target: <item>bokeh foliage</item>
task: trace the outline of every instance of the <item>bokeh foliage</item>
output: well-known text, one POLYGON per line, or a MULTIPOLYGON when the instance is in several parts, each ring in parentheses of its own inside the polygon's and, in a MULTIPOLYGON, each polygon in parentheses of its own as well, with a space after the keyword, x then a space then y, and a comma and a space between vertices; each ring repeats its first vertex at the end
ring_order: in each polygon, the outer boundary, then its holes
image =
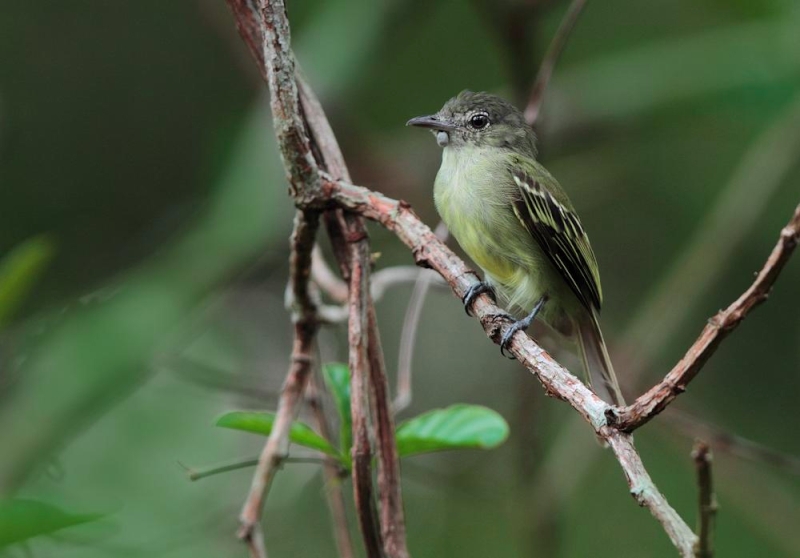
MULTIPOLYGON (((0 489, 25 501, 43 502, 71 517, 101 519, 30 541, 34 556, 245 556, 232 535, 250 472, 237 471, 191 484, 177 461, 200 465, 258 453, 259 438, 212 428, 215 417, 232 408, 271 409, 288 361, 290 327, 282 303, 292 210, 270 129, 263 88, 222 1, 34 3, 6 0, 0 20, 0 288, 0 489), (7 263, 28 250, 27 262, 8 284, 7 263)), ((542 159, 571 194, 598 253, 605 291, 604 328, 612 346, 691 240, 753 145, 765 131, 797 117, 800 89, 800 8, 793 0, 613 1, 589 3, 558 69, 545 103, 540 139, 542 159)), ((671 546, 658 525, 632 503, 616 463, 606 454, 541 521, 535 481, 571 411, 543 397, 534 379, 500 357, 451 295, 435 290, 420 325, 413 405, 401 419, 463 401, 496 409, 510 422, 510 440, 497 451, 426 455, 402 463, 410 546, 413 556, 672 556, 671 546)), ((289 3, 297 56, 326 107, 357 182, 410 201, 429 224, 437 221, 429 192, 440 154, 431 138, 402 126, 409 117, 433 111, 463 87, 515 95, 509 73, 513 68, 504 32, 486 12, 520 2, 313 0, 289 3)), ((679 404, 710 422, 787 452, 800 455, 800 318, 800 265, 793 260, 767 303, 726 342, 679 404)), ((717 453, 715 463, 720 511, 716 545, 720 556, 800 556, 800 480, 779 470, 717 453)), ((749 180, 752 204, 763 206, 710 288, 688 309, 677 334, 658 350, 645 381, 654 382, 680 355, 708 317, 742 291, 771 248, 800 194, 800 126, 786 125, 776 145, 790 157, 775 188, 766 188, 769 163, 749 180)), ((271 556, 335 556, 318 466, 296 465, 282 470, 265 514, 271 556)), ((656 421, 637 434, 637 442, 657 484, 689 522, 696 511, 689 438, 656 421)), ((538 61, 566 6, 562 2, 533 2, 530 58, 538 61)), ((402 288, 377 306, 391 367, 409 290, 402 288)), ((371 229, 379 267, 411 262, 409 253, 384 230, 371 229)), ((322 338, 325 360, 343 360, 342 331, 331 329, 322 338)), ((575 454, 561 459, 563 477, 595 443, 587 428, 575 454)), ((625 346, 614 354, 625 386, 625 346)), ((742 221, 730 215, 730 238, 742 221)))

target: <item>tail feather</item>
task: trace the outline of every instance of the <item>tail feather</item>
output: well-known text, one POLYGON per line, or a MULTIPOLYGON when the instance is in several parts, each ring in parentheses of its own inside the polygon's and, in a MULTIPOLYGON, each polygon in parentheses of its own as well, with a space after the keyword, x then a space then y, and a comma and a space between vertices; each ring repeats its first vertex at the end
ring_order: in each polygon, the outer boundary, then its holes
POLYGON ((579 345, 587 380, 599 397, 608 402, 618 406, 624 406, 625 402, 621 393, 596 316, 592 315, 590 319, 581 320, 578 326, 579 345))

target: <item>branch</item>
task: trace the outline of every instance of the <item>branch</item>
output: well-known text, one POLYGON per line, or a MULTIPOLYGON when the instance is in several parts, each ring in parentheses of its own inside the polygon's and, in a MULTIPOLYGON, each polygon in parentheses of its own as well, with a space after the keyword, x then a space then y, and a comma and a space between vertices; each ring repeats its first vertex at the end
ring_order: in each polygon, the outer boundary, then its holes
MULTIPOLYGON (((365 317, 369 316, 369 298, 367 294, 368 249, 363 232, 363 225, 357 218, 349 218, 350 226, 341 226, 341 208, 377 221, 395 233, 411 250, 418 264, 435 269, 449 284, 457 296, 461 297, 477 280, 473 272, 435 237, 405 204, 349 183, 340 153, 327 168, 332 175, 318 173, 311 147, 320 152, 320 145, 313 146, 306 139, 302 117, 297 106, 293 77, 287 68, 293 69, 288 37, 288 27, 282 2, 264 7, 264 57, 267 67, 277 131, 295 202, 299 207, 308 209, 325 207, 336 211, 340 225, 334 226, 335 220, 325 218, 335 249, 348 240, 352 241, 350 266, 339 254, 340 268, 349 277, 351 309, 350 332, 351 355, 354 378, 354 399, 361 399, 362 435, 353 451, 362 466, 355 471, 363 476, 368 470, 369 441, 366 437, 366 410, 363 399, 365 366, 364 343, 370 338, 364 332, 365 317)), ((542 383, 547 393, 569 403, 613 449, 629 483, 632 495, 660 521, 673 543, 684 556, 692 556, 696 537, 654 486, 643 466, 630 436, 619 426, 631 409, 644 404, 647 394, 630 407, 620 410, 609 406, 526 336, 518 335, 511 341, 510 350, 542 383)), ((488 336, 497 343, 510 324, 505 314, 483 295, 474 303, 474 310, 488 336)), ((734 326, 759 301, 764 298, 776 275, 766 271, 763 293, 757 292, 753 303, 742 305, 741 317, 734 318, 734 326)), ((730 324, 721 321, 713 335, 716 346, 730 324)), ((690 380, 712 351, 701 352, 690 380)), ((359 503, 367 506, 373 503, 371 496, 359 503)), ((664 397, 664 407, 673 399, 664 397)), ((234 6, 237 0, 228 0, 234 6)))
POLYGON ((311 151, 311 147, 301 115, 299 99, 295 79, 295 59, 290 47, 291 39, 289 26, 284 0, 261 0, 261 20, 263 57, 266 66, 273 123, 280 152, 290 187, 290 194, 298 204, 308 203, 319 186, 318 167, 311 151))
MULTIPOLYGON (((752 233, 759 216, 796 161, 796 153, 800 145, 800 96, 797 96, 748 147, 736 168, 712 206, 705 214, 698 229, 668 272, 648 294, 642 307, 629 322, 616 345, 618 353, 625 356, 624 379, 629 387, 634 387, 652 366, 655 355, 675 337, 691 308, 701 301, 705 292, 716 281, 743 239, 752 233), (759 183, 759 197, 752 197, 753 183, 759 183)), ((550 514, 557 498, 563 502, 569 501, 573 492, 582 484, 578 481, 594 471, 594 463, 602 453, 598 445, 586 451, 578 436, 584 425, 576 414, 563 422, 555 443, 532 486, 540 514, 550 514), (583 453, 580 460, 573 459, 578 446, 583 453)), ((711 434, 701 431, 700 435, 709 441, 711 434)), ((716 451, 722 449, 711 440, 716 451)))
MULTIPOLYGON (((548 394, 569 403, 613 449, 624 472, 633 496, 639 504, 647 508, 662 525, 675 546, 687 557, 693 556, 692 548, 696 537, 688 526, 669 505, 664 497, 655 487, 645 469, 629 435, 609 426, 607 416, 613 416, 613 408, 598 397, 581 382, 554 360, 529 337, 517 334, 512 340, 509 349, 519 361, 539 379, 548 394)), ((458 297, 462 298, 471 285, 477 282, 475 274, 424 225, 407 205, 361 187, 324 178, 323 191, 339 204, 383 224, 411 249, 418 264, 436 270, 447 282, 458 297)), ((481 295, 476 301, 473 308, 486 333, 495 343, 499 342, 505 330, 511 323, 506 314, 485 295, 481 295)))
MULTIPOLYGON (((256 14, 252 0, 229 0, 229 5, 237 17, 240 33, 261 64, 271 93, 270 99, 275 131, 292 196, 299 202, 308 199, 317 192, 319 185, 319 173, 300 114, 300 108, 294 75, 294 58, 290 48, 290 33, 283 0, 261 2, 260 14, 256 14), (261 56, 258 55, 257 43, 261 48, 261 56)), ((260 457, 248 496, 242 510, 239 537, 248 542, 252 555, 264 557, 263 540, 257 528, 265 496, 280 464, 288 452, 288 430, 297 410, 313 361, 313 342, 318 326, 315 307, 308 290, 312 251, 319 220, 317 212, 308 211, 297 213, 293 234, 290 279, 296 309, 294 342, 290 369, 282 389, 274 426, 260 457)))
POLYGON ((653 516, 661 523, 668 536, 683 558, 694 558, 694 547, 698 538, 667 501, 654 484, 646 470, 633 444, 632 436, 613 429, 607 431, 600 433, 600 437, 606 440, 616 456, 624 472, 632 496, 640 506, 648 508, 653 516))
MULTIPOLYGON (((334 535, 338 551, 339 558, 355 558, 355 552, 348 525, 347 516, 342 488, 342 479, 341 466, 332 456, 325 456, 323 471, 325 483, 325 492, 332 519, 334 535)), ((320 435, 327 440, 332 440, 331 431, 322 404, 319 387, 313 374, 309 379, 309 383, 306 395, 306 400, 316 421, 320 435)), ((317 362, 321 361, 317 353, 317 362)))
MULTIPOLYGON (((393 413, 397 414, 409 406, 412 399, 412 366, 413 356, 415 352, 416 336, 425 301, 431 285, 435 279, 441 279, 438 275, 431 273, 423 273, 418 276, 407 307, 403 322, 398 357, 397 380, 397 387, 394 401, 392 405, 393 413)), ((449 233, 444 222, 440 221, 433 233, 443 242, 446 242, 449 233)))
POLYGON ((800 206, 798 206, 792 218, 782 230, 777 244, 753 283, 735 302, 712 318, 699 337, 684 356, 662 381, 640 397, 631 405, 619 411, 617 427, 624 431, 630 432, 643 425, 667 407, 687 386, 718 347, 722 340, 734 330, 754 308, 766 300, 773 285, 800 239, 800 206))
POLYGON ((247 542, 253 556, 266 556, 259 553, 264 544, 258 528, 264 500, 277 470, 288 455, 289 440, 288 435, 291 424, 296 415, 306 382, 312 367, 314 341, 318 327, 315 309, 308 290, 308 280, 311 261, 311 254, 319 221, 318 213, 297 211, 291 243, 292 253, 290 262, 292 287, 296 307, 294 315, 294 340, 290 368, 281 391, 273 429, 260 456, 248 495, 240 516, 241 526, 237 535, 247 542))
POLYGON ((800 146, 800 95, 797 95, 749 145, 690 239, 666 274, 661 277, 630 320, 618 344, 624 352, 627 362, 626 378, 629 387, 634 387, 660 350, 676 335, 691 309, 702 303, 704 295, 720 278, 730 259, 740 248, 744 239, 751 235, 760 218, 791 170, 795 167, 800 146), (753 196, 753 186, 757 182, 759 196, 753 196))
POLYGON ((368 349, 371 392, 373 396, 375 412, 376 433, 378 448, 378 488, 381 499, 380 514, 382 534, 387 555, 393 558, 408 558, 409 554, 406 545, 406 535, 400 477, 399 459, 395 436, 394 423, 389 403, 390 397, 383 353, 374 306, 370 305, 368 311, 369 342, 368 349))
MULTIPOLYGON (((389 398, 385 366, 375 311, 371 297, 366 294, 366 305, 368 336, 368 353, 370 377, 369 385, 375 409, 375 419, 377 423, 378 460, 379 468, 378 479, 379 487, 381 530, 386 554, 393 558, 407 558, 405 524, 402 500, 398 459, 393 421, 389 406, 389 398)), ((339 176, 349 179, 349 173, 337 141, 323 110, 312 90, 301 76, 299 80, 301 99, 314 144, 325 167, 339 176)), ((328 223, 328 229, 331 233, 335 251, 340 254, 344 251, 336 247, 336 238, 342 237, 346 242, 357 242, 358 254, 352 253, 349 268, 340 260, 340 267, 344 273, 352 273, 356 255, 366 276, 369 269, 370 259, 368 238, 363 220, 355 215, 348 215, 343 218, 340 214, 328 223)), ((403 267, 385 270, 386 282, 389 276, 403 267)), ((377 295, 382 294, 373 279, 372 286, 377 295)), ((351 301, 353 295, 351 278, 351 301)))
MULTIPOLYGON (((349 364, 351 372, 351 410, 353 434, 353 445, 352 449, 354 498, 361 531, 366 548, 369 558, 383 556, 382 545, 374 502, 372 482, 371 463, 372 455, 369 438, 368 424, 369 404, 368 384, 369 380, 368 339, 367 319, 369 267, 367 263, 369 257, 368 246, 364 237, 354 239, 351 245, 350 280, 350 311, 348 331, 349 355, 349 364)), ((349 234, 353 232, 352 217, 345 232, 349 234)))
POLYGON ((711 466, 712 456, 709 446, 704 442, 698 440, 695 444, 692 455, 696 467, 699 490, 698 538, 694 550, 696 558, 713 558, 713 543, 714 521, 717 510, 717 503, 713 491, 711 466))
POLYGON ((532 87, 527 105, 524 111, 524 116, 527 123, 532 126, 537 122, 543 102, 545 92, 549 84, 554 68, 566 45, 569 37, 575 25, 585 6, 587 0, 573 0, 568 9, 547 51, 540 67, 535 81, 532 87))
MULTIPOLYGON (((258 35, 263 35, 263 58, 255 57, 266 66, 266 76, 271 94, 271 108, 281 154, 290 184, 290 193, 298 207, 307 206, 318 200, 319 178, 318 160, 335 176, 349 180, 349 175, 338 145, 318 101, 301 77, 299 81, 303 96, 306 119, 303 119, 297 92, 294 60, 290 47, 289 23, 282 0, 262 3, 260 29, 256 27, 252 4, 241 0, 228 0, 237 18, 240 33, 252 50, 258 35), (314 144, 306 136, 306 124, 312 128, 314 144)), ((354 486, 364 539, 370 557, 382 555, 380 541, 374 526, 374 502, 371 485, 371 461, 368 434, 366 391, 368 364, 365 360, 366 343, 373 346, 371 358, 375 363, 382 362, 377 328, 369 292, 369 248, 364 223, 357 216, 345 216, 337 209, 325 214, 325 222, 342 272, 350 281, 350 310, 349 333, 353 399, 352 410, 355 439, 354 452, 354 486), (350 259, 348 263, 345 243, 350 243, 350 259)), ((397 457, 385 383, 385 374, 381 369, 375 369, 372 386, 379 418, 382 510, 389 554, 401 558, 407 556, 397 457), (376 381, 382 373, 384 382, 383 391, 376 381)), ((306 281, 310 272, 310 260, 303 271, 306 281)))

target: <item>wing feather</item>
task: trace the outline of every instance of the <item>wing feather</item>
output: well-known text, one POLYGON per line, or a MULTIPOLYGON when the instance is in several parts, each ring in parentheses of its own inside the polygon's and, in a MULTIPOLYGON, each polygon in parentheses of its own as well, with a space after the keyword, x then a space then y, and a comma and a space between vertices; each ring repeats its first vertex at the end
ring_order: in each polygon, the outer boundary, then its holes
POLYGON ((602 295, 597 262, 587 236, 575 212, 561 203, 532 176, 522 169, 514 168, 511 174, 519 188, 520 196, 515 202, 514 211, 517 217, 538 243, 582 303, 590 310, 599 310, 602 303, 602 295))

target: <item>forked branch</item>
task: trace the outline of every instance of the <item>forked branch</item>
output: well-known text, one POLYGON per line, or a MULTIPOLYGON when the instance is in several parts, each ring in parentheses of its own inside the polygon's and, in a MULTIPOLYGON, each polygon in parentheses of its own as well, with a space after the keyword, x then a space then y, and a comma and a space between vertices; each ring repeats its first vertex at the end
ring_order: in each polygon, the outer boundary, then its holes
POLYGON ((632 431, 646 423, 663 410, 681 393, 685 391, 687 386, 718 347, 722 340, 732 332, 756 306, 766 301, 774 283, 800 240, 800 205, 789 222, 782 230, 778 242, 753 283, 735 302, 712 318, 686 354, 658 385, 654 386, 630 405, 619 412, 617 427, 624 431, 632 431))
MULTIPOLYGON (((368 471, 370 450, 365 424, 355 421, 365 421, 364 397, 370 365, 378 366, 378 344, 369 355, 371 329, 377 330, 368 294, 369 254, 360 218, 341 215, 344 210, 381 223, 409 247, 418 265, 436 270, 460 299, 477 280, 476 275, 421 222, 407 204, 350 183, 335 141, 320 106, 312 124, 299 105, 285 9, 282 0, 264 3, 260 18, 253 17, 252 0, 228 0, 234 11, 242 34, 264 69, 270 87, 274 122, 294 201, 308 215, 319 208, 328 211, 326 222, 341 268, 349 282, 351 368, 353 373, 353 396, 355 433, 354 470, 358 487, 371 491, 364 478, 368 471), (318 137, 320 126, 324 126, 327 148, 323 141, 311 142, 306 133, 312 128, 318 137), (263 51, 252 48, 258 36, 263 38, 263 51), (350 251, 345 255, 343 242, 349 243, 350 251)), ((660 523, 682 556, 693 557, 699 540, 654 485, 642 463, 628 432, 644 424, 669 404, 697 374, 724 337, 758 304, 763 301, 799 239, 800 207, 781 235, 781 240, 751 288, 727 310, 719 314, 706 329, 681 363, 659 384, 628 407, 620 409, 608 405, 525 335, 514 336, 509 348, 512 354, 539 379, 548 394, 569 403, 613 450, 637 502, 648 509, 660 523)), ((507 315, 483 294, 472 307, 488 336, 497 343, 510 324, 507 315)), ((393 502, 381 493, 382 520, 389 509, 393 526, 382 525, 385 538, 398 532, 397 513, 402 518, 402 502, 393 502)), ((371 526, 361 525, 370 556, 383 551, 373 520, 371 526)), ((356 492, 362 510, 373 501, 372 496, 356 492)), ((310 245, 305 270, 298 274, 306 282, 310 269, 310 245)), ((390 439, 382 428, 378 448, 385 448, 390 439)), ((254 513, 249 513, 243 527, 252 526, 254 513)), ((257 489, 250 492, 264 494, 263 477, 257 489)), ((372 385, 374 398, 384 400, 372 385)), ((404 557, 404 548, 390 554, 404 557)), ((255 505, 249 501, 246 510, 260 507, 255 505)), ((270 455, 282 455, 278 446, 270 455)), ((361 519, 368 521, 375 514, 369 513, 361 519)), ((302 365, 302 357, 294 363, 302 365)))

